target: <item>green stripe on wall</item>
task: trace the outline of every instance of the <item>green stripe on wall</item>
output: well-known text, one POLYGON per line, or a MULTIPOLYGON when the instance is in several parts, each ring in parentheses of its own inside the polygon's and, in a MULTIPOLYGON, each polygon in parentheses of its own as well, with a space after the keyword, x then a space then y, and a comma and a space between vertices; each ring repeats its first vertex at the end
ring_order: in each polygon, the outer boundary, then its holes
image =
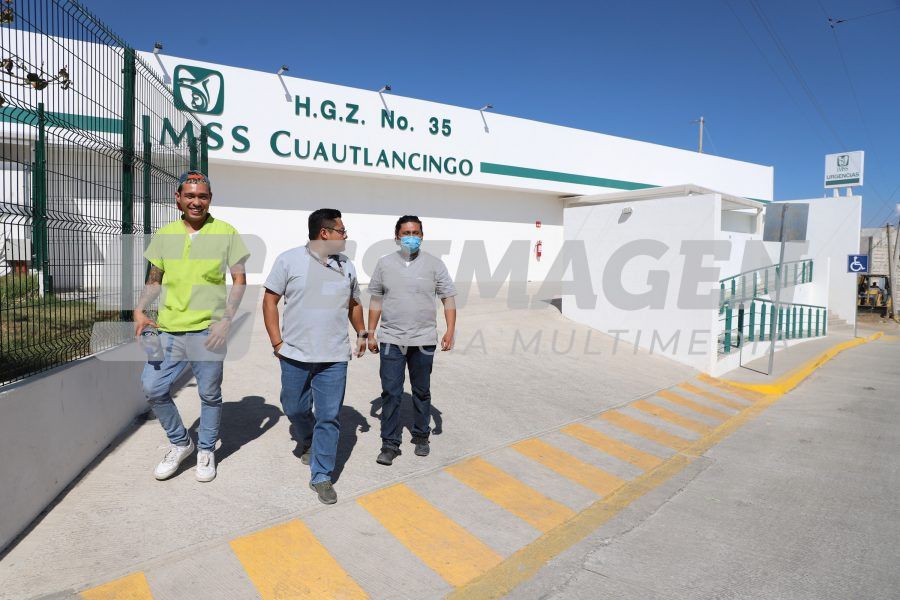
POLYGON ((578 184, 609 188, 628 190, 633 190, 660 187, 655 185, 582 175, 552 171, 505 165, 493 163, 481 162, 480 169, 482 173, 502 175, 525 178, 578 184))
MULTIPOLYGON (((46 112, 47 127, 58 127, 70 129, 79 129, 85 131, 94 131, 103 133, 122 134, 122 121, 118 119, 66 113, 46 112)), ((0 122, 21 123, 36 126, 38 120, 36 111, 15 107, 2 107, 0 111, 0 122)))

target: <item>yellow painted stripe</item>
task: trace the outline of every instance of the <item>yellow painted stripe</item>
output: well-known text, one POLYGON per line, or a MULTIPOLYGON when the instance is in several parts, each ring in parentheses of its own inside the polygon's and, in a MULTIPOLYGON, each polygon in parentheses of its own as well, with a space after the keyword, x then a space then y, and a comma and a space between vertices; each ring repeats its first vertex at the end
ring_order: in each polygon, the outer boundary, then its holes
POLYGON ((146 578, 143 572, 137 572, 94 588, 81 592, 80 596, 87 600, 152 600, 152 595, 146 578))
POLYGON ((565 506, 543 495, 495 466, 480 458, 475 458, 446 468, 447 472, 503 508, 527 522, 542 532, 549 530, 573 516, 574 512, 565 506))
MULTIPOLYGON (((609 497, 601 499, 559 527, 547 533, 515 553, 498 566, 462 588, 456 590, 447 597, 451 600, 479 600, 504 597, 519 585, 533 577, 551 560, 583 539, 635 501, 672 478, 698 457, 777 401, 778 396, 769 396, 748 408, 716 429, 709 435, 689 444, 683 453, 676 454, 651 471, 628 483, 609 497)), ((611 410, 602 416, 613 415, 613 419, 618 419, 611 410)))
MULTIPOLYGON (((713 381, 717 381, 731 389, 743 389, 760 394, 780 396, 786 393, 798 385, 817 369, 843 350, 857 346, 867 342, 876 340, 884 336, 883 332, 878 332, 866 338, 858 338, 838 344, 803 364, 798 368, 788 373, 771 383, 763 384, 754 384, 708 378, 713 381)), ((698 378, 705 377, 701 374, 698 378)))
POLYGON ((231 541, 231 547, 263 600, 293 598, 331 598, 350 599, 367 598, 368 596, 344 570, 304 524, 296 519, 231 541))
POLYGON ((602 414, 599 418, 609 422, 621 428, 676 450, 680 450, 690 444, 690 440, 674 435, 617 411, 613 410, 602 414))
POLYGON ((511 446, 517 451, 569 479, 591 490, 601 496, 605 496, 623 485, 625 481, 595 466, 581 460, 569 453, 559 449, 539 439, 528 439, 511 446))
POLYGON ((655 405, 645 400, 637 400, 630 405, 635 408, 669 422, 689 430, 702 434, 708 433, 713 428, 703 423, 690 419, 672 411, 655 405))
POLYGON ((692 410, 700 414, 723 421, 731 417, 731 415, 691 400, 669 390, 662 390, 656 394, 662 398, 668 401, 692 410))
POLYGON ((358 498, 357 502, 376 518, 383 526, 421 560, 454 587, 462 586, 501 562, 503 558, 405 485, 399 484, 358 498))
POLYGON ((664 461, 658 457, 640 450, 604 434, 583 424, 574 424, 561 429, 564 433, 617 458, 644 470, 650 470, 664 461))
POLYGON ((700 373, 697 377, 699 381, 718 388, 729 393, 737 396, 750 402, 756 402, 765 396, 757 391, 750 391, 744 388, 732 385, 722 380, 714 378, 708 375, 700 373))
POLYGON ((747 405, 742 403, 719 395, 700 388, 690 383, 681 383, 678 387, 687 391, 695 394, 722 405, 728 407, 738 410, 743 410, 747 405))

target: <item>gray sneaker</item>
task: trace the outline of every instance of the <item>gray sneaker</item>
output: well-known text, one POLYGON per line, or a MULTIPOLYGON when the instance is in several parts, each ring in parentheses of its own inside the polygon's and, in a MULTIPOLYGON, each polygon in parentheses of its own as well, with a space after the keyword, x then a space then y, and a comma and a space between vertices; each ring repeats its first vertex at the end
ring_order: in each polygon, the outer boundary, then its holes
POLYGON ((335 504, 337 501, 337 495, 333 487, 332 482, 328 481, 323 482, 315 483, 316 484, 310 483, 310 488, 317 493, 319 501, 326 505, 335 504))
POLYGON ((307 446, 301 455, 300 459, 302 464, 306 465, 310 465, 311 455, 311 446, 307 446))

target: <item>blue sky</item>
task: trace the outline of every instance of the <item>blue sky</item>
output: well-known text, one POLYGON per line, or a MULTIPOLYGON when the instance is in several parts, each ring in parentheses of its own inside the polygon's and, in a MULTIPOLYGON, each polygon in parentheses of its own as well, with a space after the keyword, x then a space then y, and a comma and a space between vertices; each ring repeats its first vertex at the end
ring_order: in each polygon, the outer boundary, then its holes
POLYGON ((136 48, 147 50, 159 39, 168 54, 273 72, 285 62, 294 76, 370 89, 389 83, 397 94, 475 108, 492 102, 497 112, 672 146, 696 149, 698 133, 693 121, 702 114, 708 123, 705 152, 775 166, 775 198, 822 197, 824 154, 846 150, 866 150, 863 225, 897 223, 900 194, 900 0, 790 0, 593 1, 431 2, 182 1, 162 0, 139 3, 104 0, 83 0, 84 4, 136 48), (826 17, 849 19, 831 31, 826 17))

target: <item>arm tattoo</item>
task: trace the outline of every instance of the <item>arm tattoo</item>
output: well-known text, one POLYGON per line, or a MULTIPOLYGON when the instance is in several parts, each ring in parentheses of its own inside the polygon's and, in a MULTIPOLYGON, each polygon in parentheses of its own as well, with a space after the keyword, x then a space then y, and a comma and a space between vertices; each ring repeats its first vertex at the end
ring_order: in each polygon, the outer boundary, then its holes
POLYGON ((151 265, 147 280, 147 285, 161 284, 163 277, 164 271, 155 265, 151 265))

